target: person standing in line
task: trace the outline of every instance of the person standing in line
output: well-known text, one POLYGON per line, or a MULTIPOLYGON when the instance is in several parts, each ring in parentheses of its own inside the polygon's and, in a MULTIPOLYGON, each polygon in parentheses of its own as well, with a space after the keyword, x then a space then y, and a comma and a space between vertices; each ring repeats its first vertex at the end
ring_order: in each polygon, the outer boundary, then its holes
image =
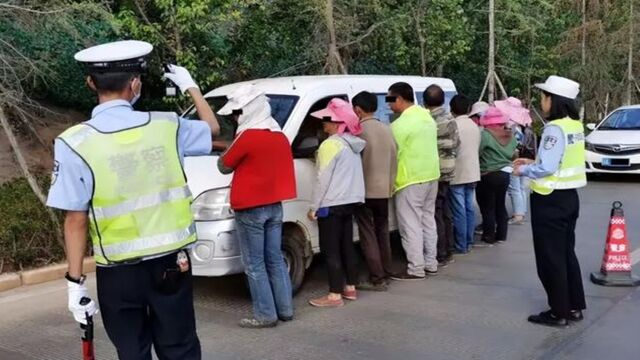
MULTIPOLYGON (((524 108, 520 100, 513 97, 506 98, 508 99, 495 101, 495 106, 503 112, 509 119, 509 123, 516 139, 518 143, 518 156, 524 158, 535 159, 535 152, 536 142, 535 135, 530 126, 532 121, 528 109, 524 108)), ((523 224, 527 213, 527 200, 529 193, 529 178, 521 176, 516 176, 512 174, 510 180, 508 190, 508 194, 511 200, 513 214, 509 221, 509 225, 519 225, 523 224)))
POLYGON ((329 278, 329 294, 309 301, 312 306, 321 307, 339 307, 344 305, 343 298, 353 301, 357 299, 356 285, 358 281, 357 255, 353 241, 353 217, 357 207, 365 201, 365 188, 361 154, 367 142, 356 136, 361 133, 361 124, 350 103, 335 97, 328 104, 326 108, 312 113, 312 117, 321 119, 324 132, 331 136, 320 145, 316 158, 317 182, 313 194, 313 201, 307 217, 312 221, 318 221, 320 249, 326 259, 329 278))
POLYGON ((362 128, 362 132, 359 136, 366 141, 367 145, 362 153, 362 157, 365 186, 365 203, 357 208, 356 215, 360 238, 360 243, 370 273, 369 282, 360 284, 356 287, 361 290, 387 291, 387 281, 394 273, 392 267, 392 257, 389 233, 389 200, 393 193, 393 187, 397 170, 397 148, 390 127, 374 117, 378 106, 376 95, 369 92, 363 91, 354 96, 352 100, 354 111, 359 117, 362 128))
POLYGON ((478 126, 480 126, 480 122, 479 121, 482 115, 489 109, 490 105, 487 103, 483 101, 478 101, 472 105, 469 115, 470 119, 478 126))
POLYGON ((221 115, 233 115, 238 124, 235 140, 218 161, 218 167, 221 173, 226 174, 233 173, 230 198, 231 207, 234 211, 242 258, 253 302, 254 318, 241 319, 240 326, 246 328, 264 328, 277 326, 278 320, 289 321, 293 319, 292 288, 288 270, 281 251, 282 233, 283 201, 296 198, 296 186, 292 151, 287 137, 282 133, 279 125, 271 116, 271 108, 265 94, 252 85, 244 85, 228 95, 228 101, 217 113, 221 115))
POLYGON ((435 210, 435 216, 438 236, 437 245, 437 259, 440 267, 446 267, 449 263, 453 261, 454 239, 453 219, 449 200, 450 182, 455 177, 456 167, 456 156, 460 143, 457 125, 452 116, 444 107, 445 97, 444 91, 437 85, 432 85, 427 87, 423 94, 423 98, 425 106, 429 110, 437 125, 437 142, 439 154, 440 174, 435 210))
POLYGON ((68 287, 68 307, 77 321, 86 325, 86 316, 94 316, 98 307, 89 294, 82 271, 83 258, 87 253, 87 233, 91 235, 94 257, 97 264, 96 274, 97 290, 104 327, 120 359, 151 359, 152 347, 160 359, 191 360, 201 359, 200 343, 196 332, 191 265, 188 247, 197 241, 191 206, 192 199, 183 170, 183 158, 190 155, 209 155, 212 147, 212 136, 218 136, 220 128, 214 114, 187 69, 171 64, 165 76, 191 97, 201 121, 183 119, 174 113, 134 111, 133 106, 140 97, 142 89, 141 75, 147 71, 147 57, 154 47, 146 42, 130 40, 102 44, 78 52, 74 58, 84 65, 87 72, 86 84, 97 94, 99 105, 94 108, 91 119, 66 130, 55 139, 55 163, 47 206, 65 211, 64 229, 68 270, 65 276, 68 287))
POLYGON ((437 232, 434 213, 440 169, 437 142, 437 127, 428 110, 414 104, 414 90, 409 84, 402 82, 393 84, 389 89, 386 100, 393 112, 401 115, 390 125, 398 147, 398 170, 394 186, 396 211, 399 229, 408 263, 406 272, 392 276, 394 280, 405 281, 424 280, 425 274, 436 275, 438 270, 437 254, 437 232))
POLYGON ((575 229, 579 214, 580 203, 577 189, 587 185, 585 162, 585 141, 583 124, 580 120, 575 99, 579 93, 579 84, 569 79, 557 76, 550 76, 545 83, 534 85, 542 90, 541 101, 541 108, 548 122, 543 131, 541 145, 538 151, 536 162, 523 158, 514 161, 514 174, 532 178, 531 211, 531 218, 535 256, 538 275, 547 294, 549 310, 528 317, 528 321, 538 324, 559 327, 566 327, 569 321, 581 321, 586 304, 580 266, 575 251, 575 229))
POLYGON ((480 154, 480 161, 481 179, 477 189, 477 200, 482 214, 483 224, 482 241, 489 244, 507 241, 508 216, 506 206, 506 194, 509 182, 512 162, 516 153, 517 143, 510 129, 507 125, 508 120, 502 112, 494 107, 490 107, 480 119, 480 123, 484 128, 481 133, 480 154))
POLYGON ((456 173, 450 184, 450 202, 453 215, 453 220, 455 235, 455 253, 462 255, 471 251, 474 241, 475 218, 474 195, 476 185, 480 178, 479 150, 480 146, 480 130, 467 114, 470 108, 470 101, 466 96, 458 94, 452 98, 450 105, 458 130, 460 142, 456 159, 456 173))

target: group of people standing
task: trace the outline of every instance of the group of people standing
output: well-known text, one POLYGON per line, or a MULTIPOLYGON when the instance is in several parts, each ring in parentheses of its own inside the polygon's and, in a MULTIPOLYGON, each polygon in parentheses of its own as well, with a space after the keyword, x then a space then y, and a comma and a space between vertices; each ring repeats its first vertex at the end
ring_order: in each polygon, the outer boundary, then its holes
MULTIPOLYGON (((423 94, 426 108, 415 104, 413 87, 403 82, 392 84, 384 100, 398 117, 389 127, 375 118, 377 96, 364 91, 348 102, 333 98, 326 108, 311 114, 322 126, 328 137, 319 147, 316 160, 317 182, 308 215, 310 221, 318 221, 321 250, 327 259, 329 294, 309 302, 316 307, 337 307, 357 298, 357 289, 385 291, 390 280, 421 280, 451 262, 453 254, 466 254, 474 245, 474 191, 476 186, 483 219, 483 241, 505 241, 508 221, 504 204, 510 176, 532 178, 531 215, 537 271, 548 296, 550 310, 529 317, 529 322, 560 327, 582 319, 586 307, 579 264, 575 254, 575 228, 579 213, 578 187, 586 186, 584 136, 575 103, 580 85, 568 79, 552 76, 542 85, 541 107, 548 120, 535 161, 515 151, 519 147, 508 122, 515 118, 496 107, 473 105, 461 94, 450 100, 451 114, 446 113, 442 89, 431 85, 423 94), (393 269, 389 236, 389 204, 393 202, 407 262, 406 270, 397 274, 393 269), (357 221, 370 279, 360 284, 353 240, 353 217, 357 221)), ((202 355, 196 329, 189 247, 197 240, 189 190, 183 168, 184 156, 210 155, 213 138, 220 134, 220 123, 187 69, 170 64, 164 76, 191 98, 201 121, 186 120, 173 113, 135 111, 133 106, 140 97, 151 44, 140 41, 119 41, 85 49, 74 56, 87 70, 86 84, 99 98, 90 120, 67 129, 55 140, 55 160, 47 206, 65 211, 65 238, 67 261, 68 308, 78 322, 86 324, 98 311, 81 270, 90 234, 96 263, 97 294, 104 326, 121 359, 150 359, 152 345, 160 359, 200 359, 202 355)), ((254 317, 241 320, 240 326, 248 328, 272 327, 294 318, 291 283, 282 254, 282 202, 297 197, 291 145, 272 115, 266 95, 251 85, 237 87, 217 114, 232 116, 237 123, 236 138, 219 159, 218 168, 222 173, 233 173, 230 202, 235 214, 239 242, 253 302, 254 317)))

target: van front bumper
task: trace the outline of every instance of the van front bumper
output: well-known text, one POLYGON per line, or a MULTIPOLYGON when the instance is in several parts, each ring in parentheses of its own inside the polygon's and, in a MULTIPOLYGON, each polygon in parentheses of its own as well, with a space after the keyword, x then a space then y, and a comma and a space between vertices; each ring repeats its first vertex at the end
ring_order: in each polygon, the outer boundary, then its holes
POLYGON ((228 220, 210 221, 196 221, 197 241, 191 249, 191 258, 193 275, 198 276, 221 276, 241 273, 245 270, 241 260, 240 246, 237 238, 234 219, 226 219, 228 220))

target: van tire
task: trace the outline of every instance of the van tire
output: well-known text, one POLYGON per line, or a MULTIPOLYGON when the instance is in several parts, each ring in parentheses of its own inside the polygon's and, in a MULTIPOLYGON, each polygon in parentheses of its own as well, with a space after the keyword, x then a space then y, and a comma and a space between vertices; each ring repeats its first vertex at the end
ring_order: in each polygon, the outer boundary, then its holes
POLYGON ((285 262, 288 267, 292 288, 294 296, 299 291, 304 281, 306 270, 306 261, 304 247, 305 239, 300 237, 295 231, 287 231, 283 233, 282 251, 285 262))

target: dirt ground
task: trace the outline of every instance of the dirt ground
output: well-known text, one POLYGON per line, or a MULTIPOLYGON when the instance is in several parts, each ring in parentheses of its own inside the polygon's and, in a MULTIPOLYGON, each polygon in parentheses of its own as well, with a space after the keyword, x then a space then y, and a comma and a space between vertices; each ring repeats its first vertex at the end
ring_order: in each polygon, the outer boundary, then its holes
MULTIPOLYGON (((18 140, 22 151, 31 169, 35 171, 40 171, 49 172, 52 166, 53 150, 53 142, 54 138, 67 128, 73 124, 86 120, 86 115, 79 112, 60 108, 51 108, 51 110, 60 115, 53 118, 49 116, 40 120, 44 124, 34 125, 39 135, 48 145, 45 149, 35 138, 18 135, 18 140)), ((3 131, 0 131, 0 184, 22 175, 8 140, 3 131)))

